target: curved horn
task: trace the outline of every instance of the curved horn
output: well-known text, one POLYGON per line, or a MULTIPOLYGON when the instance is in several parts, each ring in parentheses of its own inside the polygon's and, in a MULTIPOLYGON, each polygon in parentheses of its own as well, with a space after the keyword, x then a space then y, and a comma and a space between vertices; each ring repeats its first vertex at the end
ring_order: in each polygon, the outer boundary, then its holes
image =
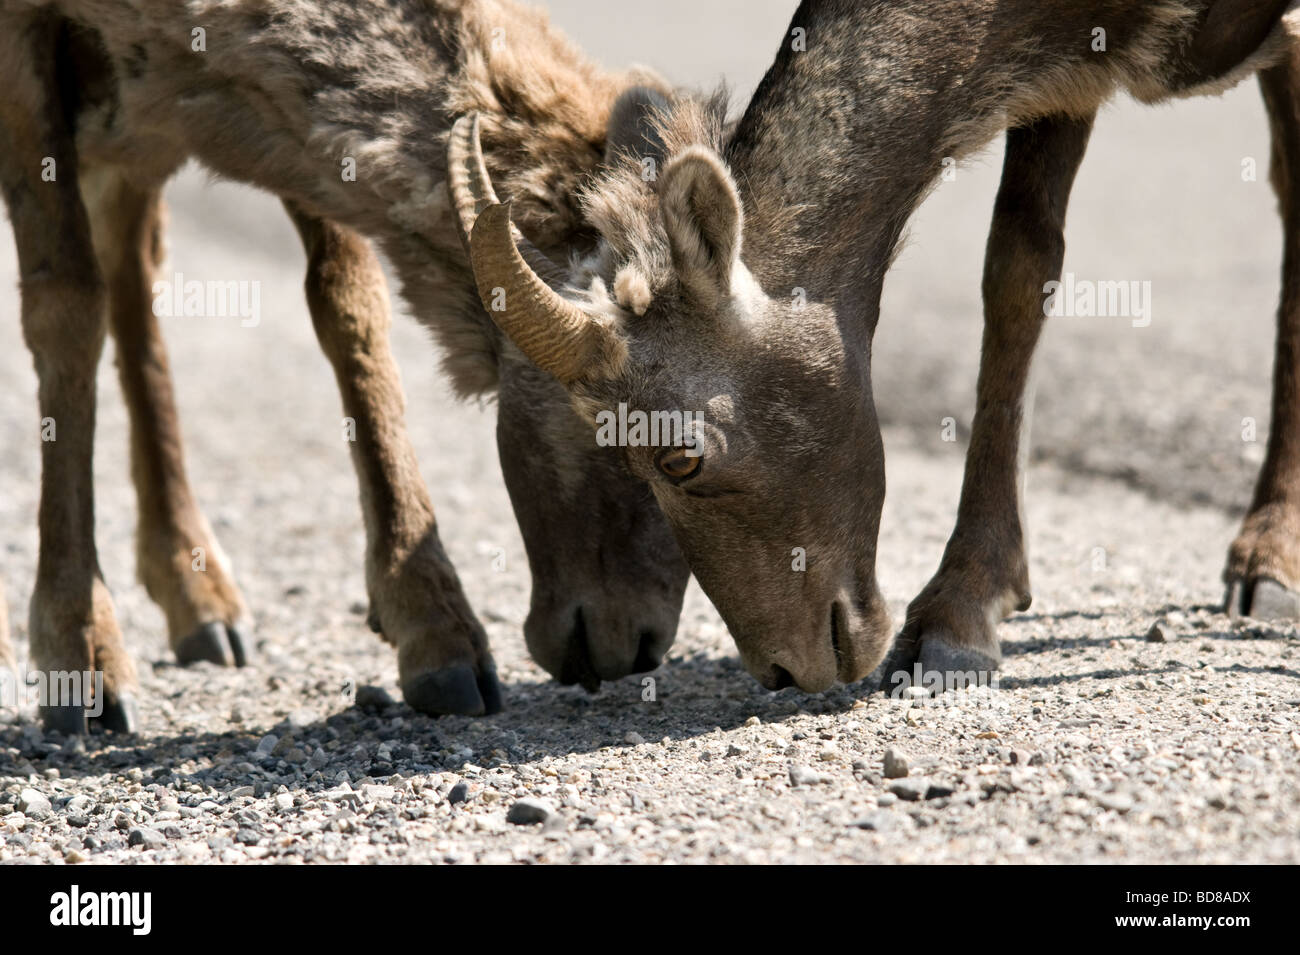
MULTIPOLYGON (((459 118, 451 130, 447 147, 448 187, 459 233, 467 255, 471 254, 470 237, 478 217, 485 208, 499 203, 484 161, 481 144, 479 114, 475 112, 459 118)), ((564 284, 565 272, 523 236, 512 224, 512 233, 521 254, 532 269, 550 286, 557 289, 564 284)))
POLYGON ((457 120, 452 128, 447 145, 448 184, 459 233, 467 254, 470 250, 469 238, 479 213, 488 205, 497 204, 498 200, 486 169, 481 151, 478 113, 472 113, 457 120))
POLYGON ((626 346, 615 333, 558 293, 530 266, 515 241, 508 205, 495 204, 485 207, 477 217, 470 238, 470 257, 482 304, 499 327, 532 362, 565 384, 592 373, 610 374, 626 354, 626 346))

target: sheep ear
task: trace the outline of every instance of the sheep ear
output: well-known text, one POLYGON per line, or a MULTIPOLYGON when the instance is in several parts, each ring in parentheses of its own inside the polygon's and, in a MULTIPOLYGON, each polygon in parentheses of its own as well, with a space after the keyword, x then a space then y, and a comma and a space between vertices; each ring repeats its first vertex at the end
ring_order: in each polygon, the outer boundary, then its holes
POLYGON ((657 164, 661 163, 666 148, 655 125, 656 116, 667 115, 671 107, 668 98, 657 90, 643 86, 633 86, 624 91, 614 102, 607 125, 605 160, 607 165, 612 164, 620 153, 630 155, 640 160, 651 159, 657 164))
POLYGON ((743 210, 737 188, 721 159, 711 150, 702 146, 693 146, 674 157, 663 170, 659 184, 660 210, 669 242, 674 266, 683 285, 692 293, 709 303, 730 296, 732 275, 740 257, 743 225, 743 210))

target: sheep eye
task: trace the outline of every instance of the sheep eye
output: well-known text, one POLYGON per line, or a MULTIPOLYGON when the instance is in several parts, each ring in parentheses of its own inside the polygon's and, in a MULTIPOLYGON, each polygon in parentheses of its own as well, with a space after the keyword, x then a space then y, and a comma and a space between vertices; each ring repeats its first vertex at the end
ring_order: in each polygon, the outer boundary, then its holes
POLYGON ((689 454, 687 449, 677 448, 666 452, 659 457, 657 465, 663 474, 675 481, 682 481, 694 475, 700 468, 702 461, 702 456, 689 454))

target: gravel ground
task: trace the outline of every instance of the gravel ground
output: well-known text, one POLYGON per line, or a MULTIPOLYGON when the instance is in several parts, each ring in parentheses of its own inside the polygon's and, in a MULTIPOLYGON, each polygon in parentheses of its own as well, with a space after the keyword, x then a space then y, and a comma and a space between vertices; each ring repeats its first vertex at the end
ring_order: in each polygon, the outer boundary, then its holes
MULTIPOLYGON (((247 577, 258 616, 259 662, 251 672, 171 665, 154 612, 125 587, 121 615, 143 659, 144 733, 133 739, 58 740, 26 722, 0 729, 0 861, 563 861, 1294 862, 1300 859, 1295 820, 1300 817, 1300 696, 1297 631, 1238 625, 1197 604, 1210 585, 1231 522, 1213 510, 1174 510, 1134 492, 1042 467, 1034 472, 1035 564, 1042 607, 1007 625, 1007 659, 1000 687, 931 699, 895 699, 859 684, 822 697, 764 691, 740 669, 723 628, 702 594, 692 591, 672 659, 655 675, 653 702, 634 678, 591 695, 550 684, 524 654, 519 635, 526 580, 521 561, 493 581, 469 572, 469 587, 488 623, 507 690, 507 712, 491 719, 425 718, 396 703, 392 658, 346 605, 361 583, 356 573, 247 577), (1107 549, 1107 570, 1093 572, 1092 546, 1107 549), (887 756, 891 747, 907 760, 903 778, 887 756), (1157 621, 1164 643, 1147 637, 1157 621), (1134 540, 1137 521, 1152 531, 1134 540)), ((917 453, 895 435, 890 476, 914 492, 889 504, 884 552, 892 556, 884 584, 894 595, 922 582, 941 545, 942 502, 957 491, 957 467, 917 453), (903 538, 909 525, 935 528, 910 554, 903 538)), ((302 529, 282 544, 287 564, 302 567, 332 547, 326 535, 302 529)), ((288 500, 263 504, 270 524, 284 522, 288 500)), ((510 534, 507 510, 490 513, 491 533, 510 534)), ((457 534, 450 546, 473 565, 473 545, 457 534)))
MULTIPOLYGON (((133 579, 134 496, 128 476, 125 415, 106 354, 96 462, 99 554, 142 677, 141 734, 70 741, 40 733, 29 711, 0 713, 0 862, 319 861, 1300 862, 1300 636, 1295 629, 1233 623, 1210 606, 1261 448, 1241 441, 1241 418, 1267 422, 1267 380, 1279 245, 1268 186, 1240 181, 1241 157, 1268 155, 1258 95, 1249 90, 1160 112, 1120 105, 1104 117, 1078 188, 1067 268, 1084 277, 1152 279, 1158 304, 1151 328, 1070 319, 1054 324, 1044 353, 1028 507, 1035 608, 1004 625, 1006 659, 999 687, 931 699, 893 698, 864 683, 820 697, 765 691, 743 672, 717 613, 692 586, 673 653, 650 689, 633 677, 592 695, 550 683, 522 647, 529 572, 495 459, 492 408, 458 405, 445 393, 426 334, 403 319, 393 333, 407 388, 411 429, 449 551, 492 640, 506 694, 506 712, 484 720, 423 718, 398 702, 393 653, 364 626, 363 533, 331 373, 316 347, 301 298, 302 259, 293 233, 272 201, 189 172, 173 186, 172 266, 193 277, 261 280, 263 324, 177 318, 166 323, 194 484, 254 613, 257 660, 245 671, 173 665, 161 615, 133 579)), ((897 618, 936 566, 956 509, 963 445, 939 440, 942 417, 968 421, 977 351, 980 259, 1000 154, 992 151, 926 204, 888 289, 876 365, 891 482, 881 540, 881 583, 897 618)), ((710 82, 724 71, 742 93, 758 77, 789 13, 789 3, 744 4, 749 43, 728 27, 728 3, 693 11, 685 41, 661 9, 644 29, 613 30, 594 14, 603 4, 558 3, 557 19, 610 64, 643 59, 684 81, 710 82)), ((0 237, 0 284, 11 320, 0 327, 0 554, 18 659, 26 660, 26 608, 36 561, 37 442, 34 375, 18 329, 13 245, 0 237)))

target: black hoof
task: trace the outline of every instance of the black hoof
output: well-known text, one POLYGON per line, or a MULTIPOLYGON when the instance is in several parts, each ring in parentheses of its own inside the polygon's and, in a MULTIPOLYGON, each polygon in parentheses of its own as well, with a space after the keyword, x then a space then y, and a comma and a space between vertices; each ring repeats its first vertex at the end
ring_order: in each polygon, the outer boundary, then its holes
POLYGON ((218 665, 242 667, 247 664, 248 658, 246 640, 241 629, 216 621, 202 625, 178 644, 176 650, 177 659, 183 666, 199 662, 210 662, 218 665))
POLYGON ((892 691, 910 686, 919 649, 916 642, 905 634, 897 636, 884 660, 868 678, 868 683, 888 693, 892 691))
POLYGON ((1259 578, 1253 581, 1235 581, 1229 587, 1226 602, 1226 611, 1231 618, 1246 617, 1263 621, 1292 621, 1300 619, 1300 594, 1290 590, 1271 578, 1259 578))
POLYGON ((482 675, 478 677, 477 683, 484 702, 485 714, 493 714, 501 712, 503 708, 502 692, 495 668, 490 666, 484 669, 482 675))
POLYGON ((999 658, 981 650, 956 644, 937 636, 932 636, 923 640, 918 660, 925 679, 930 680, 929 674, 936 673, 943 679, 942 689, 954 689, 972 686, 985 686, 991 683, 993 674, 1001 667, 999 658))
POLYGON ((92 718, 99 726, 108 731, 118 733, 136 733, 138 726, 138 717, 136 701, 132 694, 125 693, 115 697, 106 695, 104 709, 98 716, 92 718))
POLYGON ((470 665, 462 664, 422 674, 403 684, 403 695, 407 703, 418 711, 430 715, 454 715, 481 716, 501 709, 500 689, 494 671, 489 668, 481 679, 470 665))
POLYGON ((884 662, 869 679, 887 694, 901 691, 914 686, 940 691, 976 685, 988 685, 991 681, 991 674, 1000 668, 999 657, 983 650, 960 645, 945 632, 936 630, 927 633, 919 639, 906 635, 900 636, 884 662))
POLYGON ((80 705, 63 705, 59 706, 40 706, 39 715, 42 724, 47 732, 58 732, 65 736, 83 735, 88 732, 87 720, 84 707, 80 705))
POLYGON ((242 627, 232 625, 227 627, 227 636, 229 640, 234 665, 241 668, 247 666, 250 658, 249 646, 251 646, 242 627))

